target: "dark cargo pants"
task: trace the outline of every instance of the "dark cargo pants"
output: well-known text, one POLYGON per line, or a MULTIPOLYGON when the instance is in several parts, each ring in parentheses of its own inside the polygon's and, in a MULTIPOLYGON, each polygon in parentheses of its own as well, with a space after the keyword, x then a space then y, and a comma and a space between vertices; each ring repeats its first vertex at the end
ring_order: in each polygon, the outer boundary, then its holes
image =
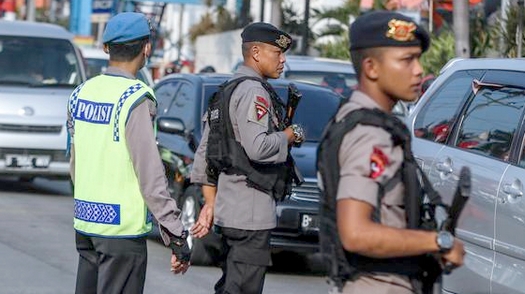
POLYGON ((132 238, 127 239, 119 238, 104 238, 88 236, 76 232, 76 246, 79 253, 79 258, 75 294, 139 294, 143 293, 146 274, 147 258, 147 248, 146 237, 132 238))
POLYGON ((261 294, 263 290, 265 276, 267 269, 271 264, 270 241, 270 230, 244 230, 221 227, 216 227, 217 232, 221 235, 223 243, 223 255, 221 259, 222 276, 216 284, 215 289, 215 294, 261 294))

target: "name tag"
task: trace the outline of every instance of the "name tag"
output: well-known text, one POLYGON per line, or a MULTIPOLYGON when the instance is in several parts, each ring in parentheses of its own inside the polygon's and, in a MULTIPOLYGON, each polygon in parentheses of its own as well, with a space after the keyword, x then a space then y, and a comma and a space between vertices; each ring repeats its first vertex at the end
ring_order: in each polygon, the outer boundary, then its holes
POLYGON ((87 100, 79 99, 74 117, 76 119, 92 123, 101 124, 109 124, 111 118, 112 110, 114 105, 110 103, 99 103, 87 100))

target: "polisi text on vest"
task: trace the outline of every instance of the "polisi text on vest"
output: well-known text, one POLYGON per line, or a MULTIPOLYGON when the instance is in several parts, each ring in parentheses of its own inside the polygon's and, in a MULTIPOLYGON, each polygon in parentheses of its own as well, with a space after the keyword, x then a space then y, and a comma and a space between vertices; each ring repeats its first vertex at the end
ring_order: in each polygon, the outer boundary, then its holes
POLYGON ((109 124, 113 107, 114 105, 110 103, 99 103, 81 99, 79 99, 76 113, 74 115, 75 118, 84 121, 93 123, 104 124, 109 124))

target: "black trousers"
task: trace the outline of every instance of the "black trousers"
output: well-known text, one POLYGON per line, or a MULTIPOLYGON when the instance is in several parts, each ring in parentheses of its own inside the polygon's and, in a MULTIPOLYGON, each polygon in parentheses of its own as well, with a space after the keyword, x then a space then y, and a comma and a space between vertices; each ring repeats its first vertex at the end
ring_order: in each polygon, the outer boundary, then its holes
POLYGON ((143 293, 146 274, 147 258, 147 248, 146 237, 132 238, 125 239, 121 238, 104 238, 88 236, 76 232, 76 245, 79 256, 75 294, 139 294, 143 293))
POLYGON ((221 235, 222 239, 223 252, 220 264, 222 271, 222 276, 216 284, 215 289, 215 294, 261 294, 263 290, 265 276, 267 269, 271 264, 270 241, 270 230, 258 230, 254 231, 220 227, 216 227, 217 232, 221 235))

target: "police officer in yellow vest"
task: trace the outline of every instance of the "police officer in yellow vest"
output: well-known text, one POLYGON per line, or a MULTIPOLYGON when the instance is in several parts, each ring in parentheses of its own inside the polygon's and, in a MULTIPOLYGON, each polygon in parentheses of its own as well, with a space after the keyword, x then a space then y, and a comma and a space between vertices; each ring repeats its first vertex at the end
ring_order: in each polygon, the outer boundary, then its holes
POLYGON ((71 175, 74 185, 76 247, 79 254, 76 293, 142 293, 146 276, 147 254, 146 238, 152 227, 152 215, 157 219, 164 243, 172 249, 171 265, 173 273, 183 273, 188 269, 190 252, 186 240, 186 234, 180 219, 181 212, 167 190, 167 182, 156 144, 152 120, 156 110, 156 101, 153 90, 136 78, 137 71, 142 68, 151 51, 149 22, 143 14, 127 12, 118 14, 110 19, 103 35, 104 51, 110 55, 109 67, 106 72, 89 80, 75 89, 68 102, 68 130, 70 135, 71 175))

